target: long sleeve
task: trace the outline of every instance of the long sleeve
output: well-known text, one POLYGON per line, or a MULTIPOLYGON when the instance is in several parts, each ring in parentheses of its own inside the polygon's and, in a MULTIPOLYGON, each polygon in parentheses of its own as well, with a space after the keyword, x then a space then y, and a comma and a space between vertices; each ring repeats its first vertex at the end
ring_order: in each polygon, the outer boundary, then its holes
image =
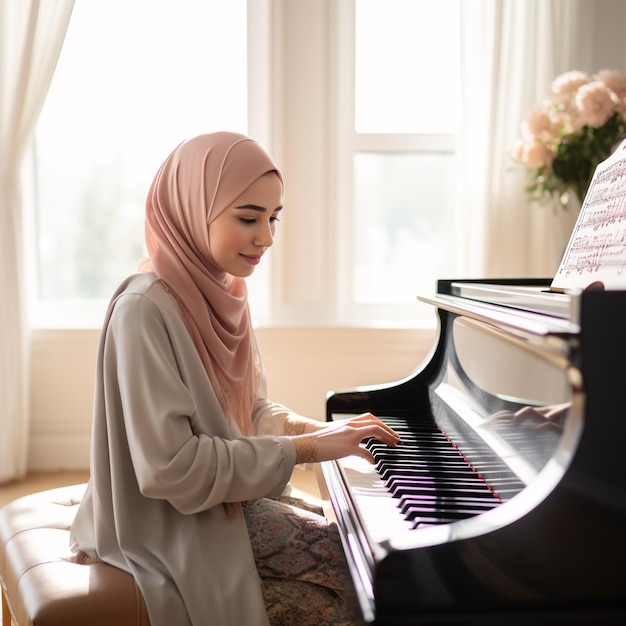
POLYGON ((225 419, 201 363, 184 327, 164 318, 159 307, 147 295, 128 293, 118 298, 110 320, 103 354, 105 395, 109 403, 119 403, 119 410, 111 413, 123 421, 132 464, 140 492, 147 497, 167 500, 183 513, 194 513, 224 502, 241 501, 280 493, 290 476, 295 462, 295 450, 289 438, 279 436, 237 437, 236 426, 225 419))
POLYGON ((80 550, 131 573, 140 587, 150 613, 150 623, 157 626, 205 624, 208 614, 216 624, 268 626, 261 586, 244 517, 228 518, 221 502, 281 492, 290 476, 296 456, 290 438, 265 437, 241 438, 230 427, 219 406, 176 303, 153 275, 142 274, 128 278, 119 288, 108 311, 100 341, 95 389, 90 481, 71 528, 70 539, 72 550, 80 550))

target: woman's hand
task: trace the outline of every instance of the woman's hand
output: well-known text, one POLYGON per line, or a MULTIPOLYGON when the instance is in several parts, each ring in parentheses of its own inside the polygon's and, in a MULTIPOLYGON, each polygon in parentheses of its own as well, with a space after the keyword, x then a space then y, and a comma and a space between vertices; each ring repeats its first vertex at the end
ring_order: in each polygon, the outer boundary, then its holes
POLYGON ((529 428, 545 428, 558 430, 562 430, 563 423, 571 406, 570 402, 567 403, 548 405, 540 407, 533 407, 529 406, 523 407, 515 412, 508 410, 503 410, 493 414, 485 421, 485 425, 509 424, 516 426, 522 425, 529 428))
POLYGON ((344 422, 333 423, 314 433, 297 436, 292 438, 296 447, 297 463, 306 463, 332 460, 354 455, 365 459, 371 463, 375 462, 374 458, 370 451, 360 445, 364 439, 372 437, 394 448, 400 440, 400 436, 387 425, 370 413, 365 413, 355 418, 344 422))

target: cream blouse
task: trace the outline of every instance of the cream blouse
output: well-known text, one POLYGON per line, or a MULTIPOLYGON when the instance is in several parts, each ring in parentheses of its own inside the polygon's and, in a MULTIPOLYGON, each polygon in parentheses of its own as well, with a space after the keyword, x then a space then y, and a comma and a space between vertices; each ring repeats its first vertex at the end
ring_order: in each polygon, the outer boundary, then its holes
POLYGON ((285 489, 296 461, 295 445, 282 433, 292 412, 259 396, 253 415, 257 436, 243 439, 235 423, 225 418, 175 302, 154 275, 140 274, 128 278, 117 291, 107 313, 99 347, 93 421, 90 481, 71 530, 71 546, 133 574, 145 598, 152 626, 216 625, 268 625, 261 588, 244 519, 227 520, 222 502, 236 502, 279 495, 285 489))

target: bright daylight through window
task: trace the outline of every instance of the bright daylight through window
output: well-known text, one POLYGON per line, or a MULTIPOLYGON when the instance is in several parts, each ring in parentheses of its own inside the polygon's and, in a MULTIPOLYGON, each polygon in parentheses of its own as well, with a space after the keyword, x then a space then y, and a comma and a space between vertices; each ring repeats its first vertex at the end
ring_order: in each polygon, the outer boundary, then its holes
MULTIPOLYGON (((147 189, 158 166, 178 141, 201 132, 228 129, 246 133, 249 107, 247 85, 247 0, 77 0, 61 56, 38 126, 32 169, 34 177, 33 274, 33 326, 100 326, 105 304, 120 281, 136 269, 142 251, 144 202, 147 189), (94 315, 89 315, 87 306, 95 303, 94 315)), ((328 58, 328 71, 339 68, 337 100, 327 113, 339 116, 331 137, 325 112, 306 121, 328 145, 340 139, 337 189, 327 182, 337 221, 328 220, 321 237, 330 242, 340 230, 340 245, 331 279, 337 281, 324 318, 344 323, 401 322, 432 316, 429 307, 421 314, 415 295, 433 292, 435 279, 456 274, 453 224, 454 173, 459 94, 459 0, 338 0, 327 8, 334 15, 348 9, 336 57, 328 58)), ((277 71, 268 92, 303 88, 277 71)), ((271 289, 263 289, 262 319, 285 322, 272 314, 271 289)), ((277 47, 281 56, 293 60, 288 36, 277 47)), ((262 129, 277 137, 293 128, 262 129)), ((304 249, 310 242, 297 240, 290 245, 304 249)), ((298 222, 298 211, 288 212, 289 221, 298 222)))
POLYGON ((143 218, 146 192, 156 169, 174 146, 189 135, 224 129, 247 133, 246 0, 192 0, 77 0, 56 72, 37 127, 33 169, 35 182, 34 253, 33 325, 100 325, 105 303, 121 280, 137 269, 143 246, 143 218), (94 320, 89 313, 88 303, 96 303, 94 320))
POLYGON ((371 306, 382 303, 392 306, 410 302, 409 315, 416 315, 415 295, 432 293, 436 279, 453 274, 455 270, 453 225, 455 148, 458 119, 460 68, 458 0, 431 1, 427 0, 357 0, 355 16, 355 75, 353 159, 353 212, 352 229, 353 251, 351 284, 353 302, 371 306))

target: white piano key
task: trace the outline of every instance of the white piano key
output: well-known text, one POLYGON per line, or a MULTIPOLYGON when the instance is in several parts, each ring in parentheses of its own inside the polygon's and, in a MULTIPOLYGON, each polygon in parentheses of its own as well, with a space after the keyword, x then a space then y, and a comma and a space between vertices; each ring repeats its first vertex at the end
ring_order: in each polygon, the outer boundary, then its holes
POLYGON ((401 536, 409 536, 414 532, 411 522, 407 521, 397 507, 398 500, 392 496, 385 486, 374 466, 360 457, 348 457, 338 462, 351 488, 350 492, 365 530, 372 541, 379 544, 391 538, 397 539, 401 536))

